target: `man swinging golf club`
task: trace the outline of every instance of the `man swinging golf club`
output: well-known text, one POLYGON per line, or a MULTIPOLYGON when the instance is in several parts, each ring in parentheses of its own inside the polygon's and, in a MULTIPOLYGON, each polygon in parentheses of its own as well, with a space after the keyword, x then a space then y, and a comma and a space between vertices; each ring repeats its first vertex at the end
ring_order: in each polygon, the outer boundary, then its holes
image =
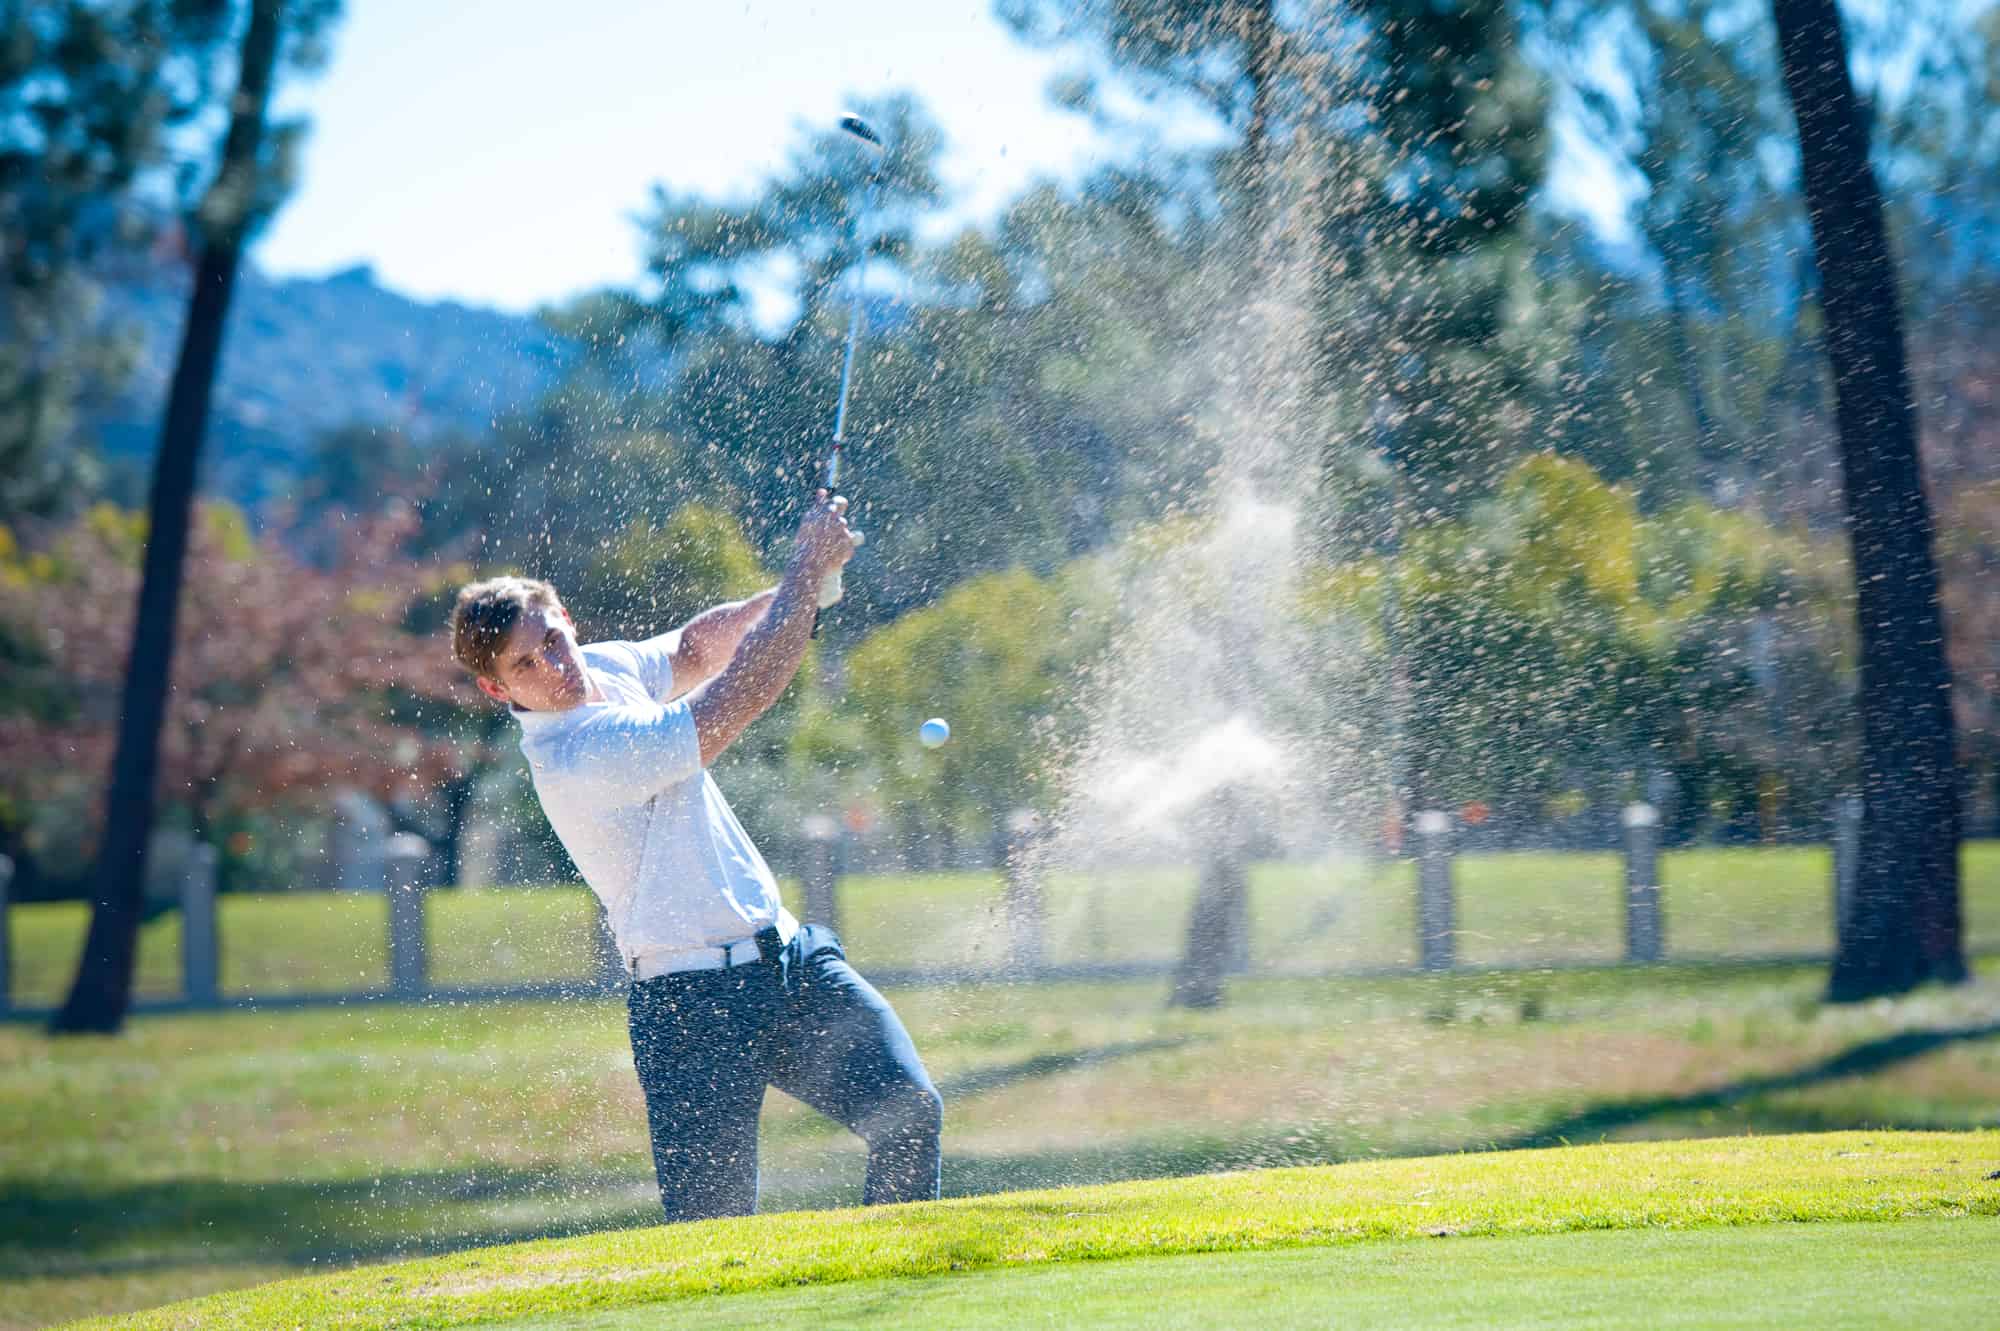
POLYGON ((714 607, 673 632, 638 642, 578 644, 573 623, 549 583, 500 577, 462 588, 452 618, 453 655, 518 719, 534 785, 548 819, 604 907, 629 979, 629 1029, 666 1219, 676 1221, 752 1213, 758 1197, 757 1124, 766 1085, 774 1085, 855 1131, 868 1145, 864 1204, 934 1199, 939 1192, 941 1101, 906 1030, 886 1001, 851 967, 831 930, 797 921, 781 904, 774 877, 706 770, 781 695, 801 665, 825 586, 854 553, 843 499, 821 493, 799 526, 790 563, 779 585, 744 601, 714 607))

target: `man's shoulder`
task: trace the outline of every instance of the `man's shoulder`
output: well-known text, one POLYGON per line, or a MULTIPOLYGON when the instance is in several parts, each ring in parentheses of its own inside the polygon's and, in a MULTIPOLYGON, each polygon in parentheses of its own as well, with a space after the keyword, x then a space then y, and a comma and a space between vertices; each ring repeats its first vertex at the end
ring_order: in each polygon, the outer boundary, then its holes
POLYGON ((582 646, 586 661, 599 670, 615 672, 629 678, 646 697, 663 700, 673 693, 678 667, 675 658, 680 639, 678 630, 637 641, 613 640, 582 646))
POLYGON ((636 644, 625 640, 606 640, 581 645, 579 649, 588 664, 601 668, 615 669, 628 673, 638 673, 639 663, 639 653, 636 644))

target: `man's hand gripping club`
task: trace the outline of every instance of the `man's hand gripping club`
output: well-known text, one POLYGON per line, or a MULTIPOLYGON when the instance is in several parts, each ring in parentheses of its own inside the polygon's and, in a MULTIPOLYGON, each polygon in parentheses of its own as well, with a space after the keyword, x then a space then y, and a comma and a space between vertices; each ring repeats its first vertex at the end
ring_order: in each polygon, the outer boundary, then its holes
POLYGON ((845 521, 846 499, 820 491, 797 531, 792 557, 766 616, 743 640, 726 668, 690 698, 689 707, 696 726, 703 766, 709 765, 782 695, 803 659, 821 602, 822 586, 831 582, 837 592, 839 571, 853 555, 858 540, 845 521))

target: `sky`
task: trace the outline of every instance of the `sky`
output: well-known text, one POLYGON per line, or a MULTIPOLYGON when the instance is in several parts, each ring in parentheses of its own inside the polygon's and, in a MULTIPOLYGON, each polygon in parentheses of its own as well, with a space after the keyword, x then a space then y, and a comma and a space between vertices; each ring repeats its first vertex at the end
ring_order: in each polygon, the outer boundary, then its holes
MULTIPOLYGON (((1050 105, 1045 88, 1075 57, 1025 47, 992 15, 991 0, 854 0, 846 5, 789 0, 349 0, 327 70, 285 92, 280 107, 310 117, 300 186, 259 243, 257 262, 276 276, 315 276, 366 263, 382 283, 412 296, 527 310, 603 285, 634 283, 641 275, 638 226, 657 182, 677 191, 744 196, 779 168, 804 125, 828 125, 857 98, 906 89, 918 95, 948 134, 943 171, 967 220, 988 218, 1040 176, 1071 181, 1116 149, 1083 119, 1050 105)), ((1554 191, 1565 210, 1616 216, 1615 184, 1605 168, 1571 145, 1554 191)))

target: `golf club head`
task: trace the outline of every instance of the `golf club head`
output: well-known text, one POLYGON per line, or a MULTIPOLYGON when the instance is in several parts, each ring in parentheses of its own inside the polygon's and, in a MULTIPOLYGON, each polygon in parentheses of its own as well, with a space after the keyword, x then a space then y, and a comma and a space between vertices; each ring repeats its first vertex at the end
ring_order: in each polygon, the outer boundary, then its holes
POLYGON ((858 115, 851 113, 844 113, 839 117, 838 126, 840 130, 865 144, 874 152, 878 154, 885 152, 885 143, 872 127, 858 115))

